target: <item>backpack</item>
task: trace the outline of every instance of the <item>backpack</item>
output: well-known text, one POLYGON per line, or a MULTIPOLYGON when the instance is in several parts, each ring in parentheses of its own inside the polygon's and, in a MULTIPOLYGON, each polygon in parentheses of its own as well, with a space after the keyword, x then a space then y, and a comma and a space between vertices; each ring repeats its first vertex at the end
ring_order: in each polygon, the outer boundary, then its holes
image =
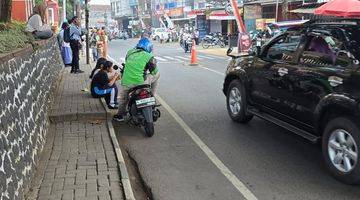
POLYGON ((63 41, 67 43, 71 42, 70 41, 70 27, 69 27, 65 29, 64 32, 63 41))

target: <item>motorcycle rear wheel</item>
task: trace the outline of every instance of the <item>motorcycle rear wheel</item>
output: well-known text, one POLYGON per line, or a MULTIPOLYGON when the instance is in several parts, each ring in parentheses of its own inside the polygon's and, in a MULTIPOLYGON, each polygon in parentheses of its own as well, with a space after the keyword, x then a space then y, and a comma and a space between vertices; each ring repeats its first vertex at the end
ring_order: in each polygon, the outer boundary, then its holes
POLYGON ((146 136, 148 137, 152 137, 154 134, 154 123, 145 123, 145 128, 144 126, 146 136))

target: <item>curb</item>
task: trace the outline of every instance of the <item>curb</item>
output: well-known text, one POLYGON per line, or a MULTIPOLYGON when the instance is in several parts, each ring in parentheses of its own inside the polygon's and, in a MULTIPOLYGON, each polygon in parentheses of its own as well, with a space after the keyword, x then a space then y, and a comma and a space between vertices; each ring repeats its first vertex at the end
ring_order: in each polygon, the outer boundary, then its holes
POLYGON ((120 146, 116 137, 115 131, 112 124, 112 116, 110 111, 107 107, 104 99, 102 98, 99 100, 106 111, 107 126, 108 128, 109 134, 111 138, 116 155, 120 172, 121 176, 122 185, 124 190, 125 199, 128 200, 135 200, 135 199, 132 188, 128 173, 126 166, 120 146))
POLYGON ((107 118, 106 113, 92 112, 85 112, 83 113, 78 113, 60 114, 55 114, 53 113, 49 115, 50 122, 52 123, 63 122, 74 121, 93 120, 106 120, 107 118))

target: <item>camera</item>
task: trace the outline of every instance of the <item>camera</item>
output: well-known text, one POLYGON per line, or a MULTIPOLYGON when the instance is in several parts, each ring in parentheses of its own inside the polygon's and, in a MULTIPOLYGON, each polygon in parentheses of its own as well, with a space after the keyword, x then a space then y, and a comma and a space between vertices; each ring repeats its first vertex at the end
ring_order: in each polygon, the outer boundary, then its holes
POLYGON ((122 67, 117 66, 119 65, 114 65, 113 68, 115 70, 119 70, 121 74, 123 74, 125 65, 126 64, 122 63, 122 67))

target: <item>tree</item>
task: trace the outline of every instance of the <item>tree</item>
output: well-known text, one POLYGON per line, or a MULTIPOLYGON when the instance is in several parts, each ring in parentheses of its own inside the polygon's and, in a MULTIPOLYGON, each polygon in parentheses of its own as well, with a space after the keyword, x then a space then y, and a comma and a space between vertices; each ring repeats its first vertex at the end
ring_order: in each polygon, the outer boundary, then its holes
POLYGON ((44 3, 44 0, 35 0, 35 4, 37 5, 41 3, 44 3))
POLYGON ((11 21, 11 12, 12 4, 12 0, 0 0, 0 22, 4 22, 6 23, 11 21))
MULTIPOLYGON (((74 16, 73 12, 74 14, 74 0, 66 0, 66 10, 67 18, 69 19, 73 17, 74 16)), ((58 2, 59 6, 61 6, 62 8, 63 0, 59 0, 58 2)), ((63 12, 61 11, 60 11, 61 13, 63 12)))

